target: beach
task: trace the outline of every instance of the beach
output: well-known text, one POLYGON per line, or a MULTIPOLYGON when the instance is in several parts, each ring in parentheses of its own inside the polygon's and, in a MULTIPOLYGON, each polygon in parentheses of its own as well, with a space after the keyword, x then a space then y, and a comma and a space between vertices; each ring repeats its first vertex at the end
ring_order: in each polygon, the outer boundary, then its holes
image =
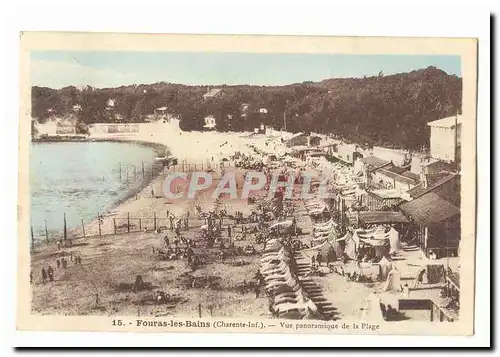
MULTIPOLYGON (((67 240, 59 248, 55 242, 38 246, 32 254, 31 268, 34 275, 32 286, 32 312, 40 314, 150 316, 173 316, 198 317, 218 316, 231 317, 273 317, 269 307, 269 299, 262 290, 255 291, 255 277, 261 266, 260 260, 264 247, 252 234, 243 235, 244 224, 239 224, 232 218, 225 218, 220 221, 221 235, 214 246, 208 244, 201 231, 206 224, 206 213, 224 211, 227 217, 233 217, 240 213, 246 218, 259 209, 256 202, 264 202, 268 195, 264 188, 254 192, 255 202, 240 199, 216 200, 213 195, 213 187, 198 192, 194 199, 171 200, 163 194, 165 177, 174 172, 183 171, 189 175, 194 171, 209 172, 215 182, 220 180, 225 169, 234 172, 239 194, 245 181, 244 176, 247 170, 235 167, 229 158, 235 154, 259 157, 287 151, 279 139, 245 133, 183 132, 167 136, 147 134, 111 136, 110 140, 140 142, 163 146, 177 161, 177 165, 156 170, 150 179, 142 182, 139 190, 131 193, 102 216, 85 225, 86 238, 82 238, 81 230, 76 228, 69 231, 67 240), (192 242, 187 246, 181 243, 180 250, 192 248, 201 263, 194 267, 184 255, 175 259, 165 259, 165 237, 171 246, 176 236, 169 215, 174 215, 175 219, 188 220, 187 226, 181 225, 182 238, 192 242), (55 269, 53 281, 44 284, 38 271, 49 266, 55 269), (145 283, 145 289, 137 291, 130 288, 138 278, 145 283), (168 296, 163 304, 157 304, 158 291, 168 296), (67 262, 66 268, 56 267, 56 261, 63 259, 67 262), (250 255, 242 252, 250 245, 255 249, 250 255), (268 152, 256 155, 255 149, 268 152)), ((362 283, 354 281, 328 270, 321 276, 310 277, 310 268, 306 268, 307 274, 302 277, 304 284, 314 283, 320 297, 316 303, 324 310, 326 319, 362 319, 373 292, 389 303, 402 295, 398 291, 386 293, 384 289, 385 282, 362 283)), ((394 261, 401 273, 402 279, 412 285, 418 272, 427 262, 419 252, 402 253, 404 262, 394 261)), ((316 224, 310 219, 302 199, 294 197, 289 203, 296 213, 297 225, 305 234, 298 239, 312 247, 311 235, 316 224)), ((315 178, 328 171, 325 167, 303 165, 315 178)), ((414 291, 413 295, 425 298, 436 295, 437 290, 414 291)), ((311 253, 300 256, 303 266, 311 266, 311 253)), ((188 182, 175 183, 176 192, 186 192, 188 182)), ((375 266, 367 270, 376 278, 379 269, 375 266)), ((273 170, 278 171, 285 166, 281 163, 273 170)), ((356 270, 354 263, 349 263, 352 269, 356 270)))

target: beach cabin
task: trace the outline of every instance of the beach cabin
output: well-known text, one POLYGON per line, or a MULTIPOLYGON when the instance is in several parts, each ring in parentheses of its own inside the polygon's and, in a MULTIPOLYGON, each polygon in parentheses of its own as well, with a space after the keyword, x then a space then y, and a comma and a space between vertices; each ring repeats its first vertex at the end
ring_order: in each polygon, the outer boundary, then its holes
POLYGON ((460 239, 460 209, 451 203, 443 199, 434 192, 429 192, 409 202, 405 202, 398 207, 413 225, 412 229, 414 241, 423 251, 428 258, 431 253, 435 253, 437 258, 457 256, 460 239))

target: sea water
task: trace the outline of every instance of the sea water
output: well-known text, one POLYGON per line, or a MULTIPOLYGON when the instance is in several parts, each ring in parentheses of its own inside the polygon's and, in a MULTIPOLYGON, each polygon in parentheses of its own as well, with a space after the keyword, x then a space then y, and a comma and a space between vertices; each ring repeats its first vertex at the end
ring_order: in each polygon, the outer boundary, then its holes
POLYGON ((87 224, 96 217, 98 213, 106 212, 117 202, 126 198, 130 191, 137 187, 152 174, 149 168, 153 165, 156 154, 154 148, 134 143, 116 142, 59 142, 55 143, 32 143, 30 150, 30 191, 31 202, 30 221, 36 236, 40 239, 44 231, 45 219, 49 231, 62 230, 64 225, 64 214, 66 214, 67 228, 80 226, 82 218, 87 224), (143 177, 142 168, 143 162, 145 167, 145 176, 143 177))

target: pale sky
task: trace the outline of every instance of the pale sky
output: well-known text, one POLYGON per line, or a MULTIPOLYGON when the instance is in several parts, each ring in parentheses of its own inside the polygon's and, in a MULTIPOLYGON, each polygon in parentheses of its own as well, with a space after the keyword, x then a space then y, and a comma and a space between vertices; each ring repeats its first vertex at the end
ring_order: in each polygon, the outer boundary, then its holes
POLYGON ((450 74, 461 76, 459 56, 427 55, 366 55, 332 54, 228 53, 189 52, 114 52, 94 51, 90 52, 54 51, 44 51, 31 53, 31 81, 32 85, 60 88, 71 85, 77 86, 88 85, 100 88, 134 84, 147 84, 161 81, 191 85, 249 84, 254 85, 281 85, 307 81, 318 81, 330 78, 374 76, 381 71, 386 75, 425 68, 432 65, 450 74))

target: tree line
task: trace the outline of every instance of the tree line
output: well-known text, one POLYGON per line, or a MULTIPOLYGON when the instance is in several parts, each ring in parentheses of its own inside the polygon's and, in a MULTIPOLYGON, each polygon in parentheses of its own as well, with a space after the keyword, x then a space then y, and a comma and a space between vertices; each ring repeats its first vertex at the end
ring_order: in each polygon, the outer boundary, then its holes
POLYGON ((144 122, 158 107, 167 107, 170 114, 180 117, 182 130, 202 130, 205 116, 212 115, 217 119, 217 131, 249 131, 263 123, 281 130, 286 120, 286 130, 293 132, 309 132, 332 133, 359 143, 416 149, 428 146, 429 131, 427 123, 460 112, 462 99, 462 79, 433 67, 405 73, 384 76, 382 72, 377 76, 358 78, 334 78, 316 82, 305 82, 282 86, 221 85, 216 87, 200 86, 190 86, 163 82, 98 89, 88 86, 81 88, 71 86, 60 89, 32 86, 32 117, 42 122, 52 117, 71 117, 82 126, 98 122, 144 122), (223 89, 223 95, 206 99, 202 96, 211 88, 223 89), (73 110, 75 105, 81 107, 78 111, 73 110), (111 98, 114 106, 108 106, 111 98), (261 112, 262 107, 266 109, 267 113, 261 112))

